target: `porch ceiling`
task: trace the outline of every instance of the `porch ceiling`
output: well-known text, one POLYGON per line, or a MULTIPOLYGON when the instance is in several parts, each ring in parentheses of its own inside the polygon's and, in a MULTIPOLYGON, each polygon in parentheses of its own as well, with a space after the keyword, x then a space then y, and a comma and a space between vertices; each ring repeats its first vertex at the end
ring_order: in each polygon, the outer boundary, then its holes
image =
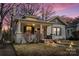
POLYGON ((38 20, 34 21, 36 20, 21 20, 20 19, 21 23, 26 24, 36 24, 40 25, 40 24, 48 26, 48 25, 52 25, 52 22, 42 21, 38 20))

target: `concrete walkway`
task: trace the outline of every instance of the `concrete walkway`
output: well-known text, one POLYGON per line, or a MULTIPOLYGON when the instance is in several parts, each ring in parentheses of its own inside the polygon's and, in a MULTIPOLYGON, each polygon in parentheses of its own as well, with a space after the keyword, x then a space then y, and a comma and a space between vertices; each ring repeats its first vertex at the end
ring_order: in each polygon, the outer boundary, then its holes
POLYGON ((10 45, 8 45, 4 48, 0 48, 0 56, 15 56, 15 54, 16 56, 15 51, 12 45, 8 44, 10 45))

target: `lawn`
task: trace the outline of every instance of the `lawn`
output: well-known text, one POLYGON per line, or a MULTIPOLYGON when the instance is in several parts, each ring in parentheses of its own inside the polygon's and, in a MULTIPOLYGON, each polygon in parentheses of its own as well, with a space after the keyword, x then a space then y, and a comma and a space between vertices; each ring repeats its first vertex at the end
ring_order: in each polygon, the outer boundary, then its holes
MULTIPOLYGON (((75 53, 73 50, 71 54, 70 55, 70 51, 65 50, 70 47, 68 46, 70 45, 61 45, 59 44, 55 46, 44 44, 46 43, 40 43, 36 44, 32 43, 33 44, 14 44, 14 47, 18 56, 65 56, 69 55, 67 56, 72 55, 79 55, 79 49, 74 48, 76 49, 75 53)), ((78 48, 79 48, 79 47, 78 46, 78 48)))

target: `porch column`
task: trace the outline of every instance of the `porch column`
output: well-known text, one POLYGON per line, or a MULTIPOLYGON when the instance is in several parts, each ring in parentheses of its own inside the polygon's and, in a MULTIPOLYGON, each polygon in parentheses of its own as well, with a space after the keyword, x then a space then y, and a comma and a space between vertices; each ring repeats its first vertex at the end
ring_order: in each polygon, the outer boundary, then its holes
POLYGON ((43 29, 42 30, 42 25, 40 25, 40 33, 42 33, 43 29))
POLYGON ((44 34, 43 31, 44 33, 43 29, 43 25, 41 23, 40 27, 41 39, 44 39, 44 34))
POLYGON ((21 33, 21 22, 19 21, 17 25, 17 33, 21 33))
POLYGON ((25 39, 24 38, 21 28, 21 21, 19 21, 17 25, 16 35, 16 39, 15 42, 18 43, 26 43, 25 39))

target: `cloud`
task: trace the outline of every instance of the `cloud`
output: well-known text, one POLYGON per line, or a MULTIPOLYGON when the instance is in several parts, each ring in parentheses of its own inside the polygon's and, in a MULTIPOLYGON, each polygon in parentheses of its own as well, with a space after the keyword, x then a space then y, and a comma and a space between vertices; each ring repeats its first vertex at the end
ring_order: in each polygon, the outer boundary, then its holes
POLYGON ((74 13, 76 14, 74 14, 68 16, 74 18, 78 16, 79 16, 79 13, 74 13))
POLYGON ((79 5, 79 4, 77 4, 71 3, 73 4, 69 3, 70 4, 66 3, 57 3, 59 4, 54 4, 54 10, 58 12, 58 11, 62 11, 68 9, 79 5))

